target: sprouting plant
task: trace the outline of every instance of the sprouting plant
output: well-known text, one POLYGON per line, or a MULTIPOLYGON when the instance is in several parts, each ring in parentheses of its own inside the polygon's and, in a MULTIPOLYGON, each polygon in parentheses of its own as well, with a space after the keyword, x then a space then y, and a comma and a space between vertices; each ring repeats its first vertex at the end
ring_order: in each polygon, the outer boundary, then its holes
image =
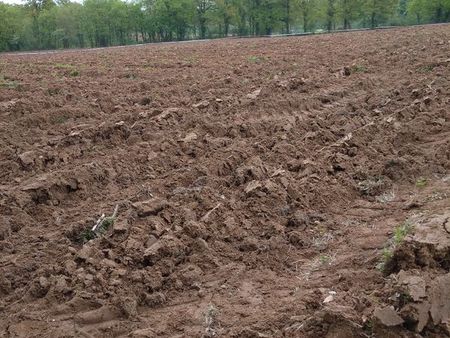
POLYGON ((8 78, 2 75, 0 75, 0 88, 13 89, 20 89, 21 85, 19 82, 11 80, 8 78))
POLYGON ((62 124, 68 121, 69 117, 67 115, 63 114, 64 115, 61 115, 53 117, 50 119, 51 123, 56 124, 62 124))
POLYGON ((80 238, 83 243, 85 243, 102 235, 108 231, 114 224, 117 216, 119 205, 116 205, 113 214, 107 218, 103 213, 97 221, 95 225, 90 229, 86 229, 80 234, 80 238))
POLYGON ((218 314, 218 310, 214 305, 210 303, 204 313, 205 319, 205 336, 208 337, 213 337, 217 335, 216 329, 215 329, 217 322, 216 324, 218 314))
POLYGON ((90 229, 86 229, 80 233, 79 237, 79 241, 84 244, 85 243, 96 238, 96 236, 94 232, 90 229))
POLYGON ((427 179, 422 177, 420 177, 420 178, 416 180, 416 187, 421 188, 425 187, 428 183, 427 179))
POLYGON ((433 70, 435 67, 435 65, 433 64, 430 64, 422 66, 419 68, 419 72, 425 73, 433 71, 433 70))
POLYGON ((399 245, 403 241, 406 236, 407 235, 412 231, 413 227, 408 221, 406 221, 400 225, 395 229, 394 234, 394 241, 395 245, 399 245))
POLYGON ((54 66, 55 68, 60 69, 73 69, 74 67, 73 65, 69 64, 56 63, 54 66))
POLYGON ((48 88, 47 91, 48 95, 52 96, 60 94, 62 92, 61 88, 48 88))
POLYGON ((367 72, 367 68, 363 65, 359 65, 355 64, 356 65, 352 65, 351 70, 352 73, 363 73, 367 72))
POLYGON ((320 263, 323 264, 327 264, 331 261, 331 257, 327 255, 320 255, 319 258, 320 263))
POLYGON ((249 62, 258 64, 263 62, 265 61, 265 57, 261 56, 250 56, 248 59, 249 62))
POLYGON ((385 272, 387 267, 392 260, 394 256, 395 249, 402 243, 408 234, 412 231, 414 227, 409 221, 406 221, 401 224, 395 228, 393 236, 388 245, 384 248, 382 252, 381 261, 377 265, 377 267, 380 271, 385 272))
POLYGON ((125 75, 125 78, 133 80, 137 78, 137 77, 136 75, 132 73, 129 73, 125 75))
POLYGON ((97 228, 95 232, 98 235, 104 234, 107 230, 113 226, 115 221, 115 217, 107 217, 105 218, 104 218, 100 225, 97 228))

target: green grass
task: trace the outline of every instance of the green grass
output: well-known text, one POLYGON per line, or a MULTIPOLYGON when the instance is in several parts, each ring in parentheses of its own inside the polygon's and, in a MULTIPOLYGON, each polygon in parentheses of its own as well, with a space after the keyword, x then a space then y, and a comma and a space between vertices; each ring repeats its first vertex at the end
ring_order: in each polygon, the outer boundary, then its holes
POLYGON ((406 221, 397 227, 396 228, 394 232, 394 241, 395 245, 398 245, 403 242, 405 238, 413 229, 413 225, 407 221, 406 221))
POLYGON ((85 229, 80 233, 79 238, 80 242, 83 243, 83 244, 100 236, 107 232, 114 224, 116 219, 115 217, 107 217, 105 218, 104 218, 101 224, 97 227, 96 231, 92 231, 89 227, 89 229, 85 229))
POLYGON ((132 73, 129 73, 125 75, 125 78, 133 80, 137 79, 137 76, 136 75, 132 73))
POLYGON ((70 64, 68 64, 56 63, 54 66, 55 68, 60 69, 73 69, 76 67, 70 64))
POLYGON ((70 75, 68 76, 75 77, 80 75, 80 73, 76 66, 70 64, 56 63, 53 67, 59 70, 64 70, 65 72, 66 70, 65 75, 70 75))
POLYGON ((361 65, 353 65, 351 68, 351 72, 354 73, 365 73, 367 72, 367 68, 365 66, 361 65))
POLYGON ((249 62, 258 64, 263 62, 266 61, 265 57, 261 56, 250 56, 248 59, 249 62))
POLYGON ((380 271, 385 272, 387 267, 393 258, 395 250, 405 239, 407 235, 413 231, 414 227, 409 221, 405 221, 394 229, 394 233, 388 245, 382 250, 381 260, 377 266, 380 271))
POLYGON ((4 75, 0 75, 0 88, 13 89, 19 89, 21 88, 21 84, 19 82, 15 81, 3 76, 4 75))
POLYGON ((417 185, 415 186, 419 188, 423 188, 428 185, 428 180, 426 178, 420 177, 422 178, 417 179, 415 185, 417 185))
POLYGON ((62 124, 68 121, 69 117, 66 115, 60 115, 58 116, 52 117, 50 121, 53 124, 62 124))
POLYGON ((428 64, 430 65, 425 65, 420 67, 419 70, 419 72, 423 73, 427 73, 433 71, 435 67, 435 65, 433 64, 428 64))
POLYGON ((322 264, 326 264, 330 263, 331 259, 331 257, 327 255, 320 255, 319 258, 319 262, 322 264))
POLYGON ((61 89, 59 88, 48 88, 47 90, 47 94, 51 96, 60 94, 61 93, 61 89))

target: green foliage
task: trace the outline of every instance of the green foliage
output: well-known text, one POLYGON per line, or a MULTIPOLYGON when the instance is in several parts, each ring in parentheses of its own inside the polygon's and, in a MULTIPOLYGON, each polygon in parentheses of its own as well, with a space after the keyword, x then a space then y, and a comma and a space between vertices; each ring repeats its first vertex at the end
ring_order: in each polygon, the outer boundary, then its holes
POLYGON ((68 121, 69 117, 66 115, 60 115, 51 118, 50 121, 53 124, 62 124, 68 121))
POLYGON ((352 73, 365 73, 367 72, 367 68, 365 66, 361 65, 352 65, 351 70, 352 73))
POLYGON ((381 260, 377 267, 380 271, 386 272, 387 268, 391 262, 394 256, 394 252, 397 247, 403 242, 407 235, 413 231, 414 227, 409 221, 405 221, 394 229, 394 233, 392 238, 388 246, 383 249, 382 254, 381 260))
POLYGON ((394 241, 395 245, 399 245, 409 233, 413 230, 413 226, 408 222, 404 222, 395 229, 394 234, 394 241))
POLYGON ((90 229, 86 229, 81 232, 79 236, 79 241, 83 243, 85 243, 98 237, 104 234, 105 233, 114 225, 115 221, 115 217, 106 217, 97 228, 94 232, 90 229))
POLYGON ((330 256, 326 255, 320 255, 319 258, 319 262, 324 265, 330 263, 332 258, 330 256))
POLYGON ((249 62, 258 64, 264 62, 266 59, 264 57, 260 56, 250 56, 248 59, 249 62))
POLYGON ((416 180, 416 187, 420 188, 424 188, 428 183, 428 180, 425 178, 422 177, 416 180))
POLYGON ((103 234, 110 228, 114 225, 115 219, 114 217, 107 217, 105 218, 104 218, 100 225, 98 227, 96 231, 97 236, 103 234))
POLYGON ((322 32, 328 30, 368 27, 390 24, 406 24, 450 21, 450 0, 135 0, 131 1, 117 0, 85 0, 82 4, 63 0, 28 0, 22 5, 11 5, 0 3, 0 51, 9 51, 33 49, 46 49, 98 47, 136 43, 220 37, 232 35, 263 35, 279 33, 322 32))
POLYGON ((0 76, 0 88, 13 89, 20 89, 21 87, 20 83, 17 82, 1 75, 0 76))

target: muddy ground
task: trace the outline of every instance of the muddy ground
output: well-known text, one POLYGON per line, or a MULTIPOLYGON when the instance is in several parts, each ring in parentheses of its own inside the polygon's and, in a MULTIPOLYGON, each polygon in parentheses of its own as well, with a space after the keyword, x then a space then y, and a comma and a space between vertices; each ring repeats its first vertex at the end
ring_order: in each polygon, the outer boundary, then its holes
POLYGON ((173 44, 42 55, 0 55, 0 337, 446 337, 450 328, 450 25, 303 37, 223 40, 185 44, 173 44), (111 216, 118 205, 116 217, 100 222, 101 232, 90 231, 101 215, 111 216))

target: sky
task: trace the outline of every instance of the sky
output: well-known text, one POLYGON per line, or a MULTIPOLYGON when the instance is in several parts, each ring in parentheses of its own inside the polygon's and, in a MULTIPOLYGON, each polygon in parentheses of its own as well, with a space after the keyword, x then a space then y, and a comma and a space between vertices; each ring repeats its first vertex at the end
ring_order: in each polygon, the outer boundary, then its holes
POLYGON ((9 4, 19 4, 24 3, 20 0, 0 0, 0 2, 1 2, 9 4))
MULTIPOLYGON (((1 2, 9 4, 22 4, 26 1, 24 0, 0 0, 0 2, 1 2)), ((81 4, 82 0, 71 0, 75 2, 80 2, 81 4)))

